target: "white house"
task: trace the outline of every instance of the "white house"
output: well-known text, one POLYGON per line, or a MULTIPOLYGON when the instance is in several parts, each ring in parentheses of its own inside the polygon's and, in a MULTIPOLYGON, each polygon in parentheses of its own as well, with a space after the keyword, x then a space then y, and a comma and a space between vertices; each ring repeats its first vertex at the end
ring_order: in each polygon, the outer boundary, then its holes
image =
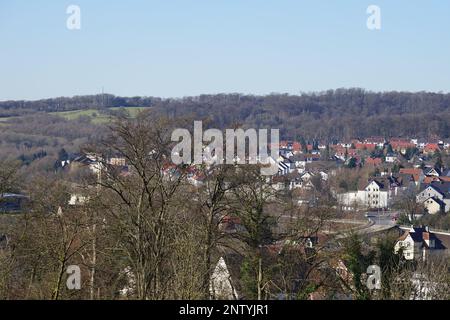
POLYGON ((431 232, 428 227, 412 227, 403 234, 397 241, 394 247, 395 253, 399 253, 401 249, 403 256, 406 260, 427 260, 430 254, 430 251, 433 250, 445 249, 442 245, 441 241, 437 238, 435 234, 431 232))
POLYGON ((429 206, 432 211, 435 211, 436 203, 439 203, 443 212, 450 212, 450 183, 447 182, 434 181, 428 185, 416 196, 416 200, 418 203, 422 203, 427 207, 429 206), (430 199, 432 199, 435 201, 426 202, 430 199))
POLYGON ((445 211, 445 203, 444 203, 440 200, 437 198, 431 197, 424 201, 423 204, 425 208, 429 214, 434 214, 442 212, 444 209, 445 211))
POLYGON ((373 180, 362 190, 361 190, 339 194, 337 195, 338 201, 345 209, 364 208, 370 208, 379 209, 388 207, 389 189, 383 184, 377 181, 373 180))
POLYGON ((387 154, 385 160, 386 163, 394 163, 398 161, 398 159, 396 155, 392 154, 387 154))

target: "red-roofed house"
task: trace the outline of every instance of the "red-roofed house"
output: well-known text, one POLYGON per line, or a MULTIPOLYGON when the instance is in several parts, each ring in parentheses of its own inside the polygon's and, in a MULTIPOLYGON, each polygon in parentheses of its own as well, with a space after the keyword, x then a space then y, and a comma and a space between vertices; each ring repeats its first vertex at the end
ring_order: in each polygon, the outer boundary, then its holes
POLYGON ((371 151, 375 150, 377 145, 373 143, 358 143, 354 145, 357 150, 367 150, 371 151))
POLYGON ((365 161, 365 165, 374 166, 378 166, 382 164, 382 159, 380 158, 376 158, 368 157, 365 161))
POLYGON ((415 146, 412 142, 405 140, 396 139, 390 141, 390 145, 392 146, 392 149, 398 152, 400 152, 404 154, 408 148, 414 148, 415 146))
POLYGON ((438 144, 436 143, 429 143, 425 145, 423 152, 426 154, 433 154, 438 151, 440 151, 440 148, 438 144))

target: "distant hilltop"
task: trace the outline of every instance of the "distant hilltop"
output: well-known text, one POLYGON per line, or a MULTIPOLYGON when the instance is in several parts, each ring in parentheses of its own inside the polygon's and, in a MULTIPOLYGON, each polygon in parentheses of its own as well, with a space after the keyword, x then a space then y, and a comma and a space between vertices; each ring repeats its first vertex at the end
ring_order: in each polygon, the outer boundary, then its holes
POLYGON ((192 117, 196 120, 210 120, 212 126, 219 128, 227 128, 237 125, 256 128, 279 128, 282 138, 295 140, 301 137, 307 139, 349 139, 355 137, 381 136, 386 137, 427 137, 434 135, 447 139, 450 134, 450 94, 429 92, 373 92, 356 88, 354 89, 341 89, 295 95, 285 94, 271 94, 262 96, 233 93, 229 94, 213 94, 179 98, 137 97, 121 97, 108 94, 56 98, 33 101, 8 101, 0 102, 0 117, 11 117, 38 112, 64 112, 77 110, 138 107, 143 108, 148 107, 160 114, 172 117, 192 117))

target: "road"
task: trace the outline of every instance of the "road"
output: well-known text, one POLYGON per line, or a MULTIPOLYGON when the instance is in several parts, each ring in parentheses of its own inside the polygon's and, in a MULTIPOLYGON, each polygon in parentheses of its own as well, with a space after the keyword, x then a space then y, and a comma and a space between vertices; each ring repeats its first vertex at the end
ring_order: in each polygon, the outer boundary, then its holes
POLYGON ((365 234, 370 233, 377 232, 389 229, 395 226, 397 224, 393 218, 398 215, 398 212, 391 211, 387 211, 383 212, 383 211, 378 212, 367 212, 366 217, 372 222, 371 225, 358 231, 365 234))
MULTIPOLYGON (((337 231, 329 230, 323 232, 329 234, 335 234, 339 233, 345 237, 345 235, 352 231, 361 234, 368 234, 390 229, 396 225, 396 221, 392 218, 398 214, 398 212, 391 211, 383 212, 371 211, 365 213, 367 220, 340 219, 332 219, 327 221, 337 223, 343 223, 354 226, 346 230, 337 231)), ((296 217, 285 216, 281 216, 280 218, 291 219, 296 217)))

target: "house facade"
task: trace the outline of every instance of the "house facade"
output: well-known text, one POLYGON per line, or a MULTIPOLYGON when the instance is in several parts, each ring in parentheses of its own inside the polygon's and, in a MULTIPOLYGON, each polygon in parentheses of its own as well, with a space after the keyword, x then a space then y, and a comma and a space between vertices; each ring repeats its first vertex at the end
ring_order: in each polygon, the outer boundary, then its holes
MULTIPOLYGON (((431 232, 429 228, 425 226, 426 227, 412 227, 405 231, 403 235, 399 237, 394 247, 395 254, 401 253, 406 260, 420 260, 424 261, 429 259, 431 255, 442 253, 446 252, 448 248, 444 245, 445 241, 443 241, 433 232, 431 232)), ((441 237, 446 237, 445 235, 441 235, 441 237)))
POLYGON ((373 179, 363 190, 359 190, 357 191, 344 193, 337 196, 339 204, 340 204, 346 209, 362 208, 369 209, 382 209, 388 207, 389 191, 387 187, 383 184, 373 179))
POLYGON ((424 188, 416 197, 416 201, 423 204, 427 209, 429 213, 448 212, 450 211, 450 182, 433 181, 424 188), (440 207, 438 211, 437 209, 438 205, 440 207))

